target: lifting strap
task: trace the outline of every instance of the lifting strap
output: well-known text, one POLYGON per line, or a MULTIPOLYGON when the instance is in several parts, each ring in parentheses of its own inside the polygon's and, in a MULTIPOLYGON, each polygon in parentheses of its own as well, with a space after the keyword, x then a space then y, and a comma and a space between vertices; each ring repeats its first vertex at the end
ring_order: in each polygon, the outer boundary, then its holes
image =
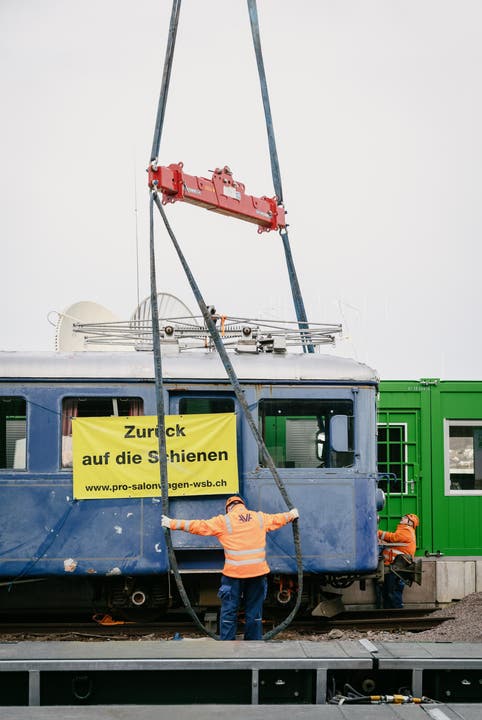
MULTIPOLYGON (((165 414, 164 393, 158 311, 154 244, 154 224, 153 211, 154 193, 150 193, 150 267, 151 301, 153 345, 156 399, 156 407, 158 422, 158 442, 159 452, 162 513, 168 516, 169 510, 166 443, 165 434, 165 414)), ((163 528, 166 545, 168 552, 169 561, 181 599, 188 612, 199 629, 214 639, 220 639, 217 635, 202 624, 191 605, 183 584, 179 570, 170 532, 168 528, 163 528)))
MULTIPOLYGON (((291 510, 294 506, 279 475, 275 465, 260 433, 249 407, 221 337, 206 305, 192 273, 171 228, 158 195, 154 193, 154 200, 160 212, 166 228, 183 267, 211 337, 221 359, 243 413, 256 441, 260 454, 269 470, 287 506, 291 510)), ((300 606, 303 587, 303 573, 300 536, 297 519, 292 522, 293 535, 296 554, 298 577, 298 593, 295 605, 288 617, 278 626, 269 631, 263 636, 264 641, 270 639, 287 627, 296 615, 300 606)))
MULTIPOLYGON (((271 111, 261 46, 256 0, 248 0, 248 7, 251 29, 257 64, 267 132, 273 184, 278 201, 283 206, 283 195, 280 170, 276 145, 271 111)), ((295 311, 300 330, 307 328, 307 317, 291 251, 287 227, 282 227, 279 231, 283 244, 295 311)), ((303 347, 304 352, 314 353, 314 347, 309 341, 309 334, 303 333, 301 335, 305 340, 303 347)))
POLYGON ((161 87, 151 153, 151 163, 157 165, 158 156, 163 126, 171 73, 181 4, 181 0, 173 0, 170 23, 161 87))
MULTIPOLYGON (((151 304, 157 411, 159 432, 160 473, 163 514, 169 515, 169 508, 165 435, 165 411, 157 297, 154 245, 154 233, 153 202, 157 205, 167 231, 175 248, 214 344, 220 356, 240 406, 257 443, 261 456, 269 469, 276 484, 288 508, 293 509, 293 505, 268 451, 247 403, 235 372, 221 338, 181 249, 170 226, 154 185, 150 194, 150 256, 151 304)), ((157 165, 160 144, 179 17, 181 0, 173 0, 168 42, 151 155, 151 163, 157 165)), ((300 536, 297 519, 292 524, 297 565, 298 581, 298 591, 296 603, 288 617, 279 625, 263 636, 263 640, 269 640, 288 626, 299 610, 303 587, 303 573, 300 536)), ((171 566, 179 592, 186 608, 198 627, 215 639, 220 639, 217 635, 204 627, 191 606, 183 585, 173 547, 169 529, 164 527, 164 532, 171 566)), ((267 93, 262 90, 264 103, 268 108, 267 122, 271 127, 268 131, 272 168, 280 191, 279 169, 267 93)), ((253 36, 259 48, 258 68, 262 62, 256 6, 253 0, 248 0, 253 36)), ((298 320, 305 324, 300 324, 300 329, 306 327, 306 317, 300 293, 301 308, 295 304, 298 320)), ((289 244, 286 232, 285 252, 289 244)), ((294 267, 290 251, 289 254, 293 271, 294 267)), ((308 351, 313 352, 313 347, 308 344, 308 351)), ((266 86, 263 67, 264 86, 266 86)), ((297 285, 296 273, 294 277, 297 285)))

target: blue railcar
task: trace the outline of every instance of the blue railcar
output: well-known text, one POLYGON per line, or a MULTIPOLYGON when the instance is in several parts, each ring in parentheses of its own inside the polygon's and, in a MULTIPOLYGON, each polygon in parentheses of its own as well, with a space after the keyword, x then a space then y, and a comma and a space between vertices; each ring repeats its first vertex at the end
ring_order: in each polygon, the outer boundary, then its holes
MULTIPOLYGON (((0 573, 5 591, 20 604, 30 603, 29 580, 45 579, 35 587, 50 587, 63 594, 63 606, 69 592, 98 608, 143 605, 166 608, 172 602, 167 553, 160 521, 160 497, 117 500, 74 500, 72 488, 71 417, 156 415, 152 352, 84 352, 66 353, 0 352, 0 573)), ((334 579, 342 584, 375 573, 378 561, 377 530, 376 402, 378 379, 373 369, 352 360, 322 354, 232 353, 232 361, 246 398, 291 499, 300 511, 300 530, 308 607, 318 603, 321 586, 334 579)), ((219 359, 213 352, 163 353, 165 407, 169 414, 235 412, 240 490, 250 507, 268 512, 282 512, 286 507, 268 469, 261 463, 257 446, 219 359)), ((194 605, 210 606, 224 558, 216 538, 204 538, 179 532, 172 535, 179 566, 194 605)), ((286 603, 296 575, 296 558, 290 526, 268 536, 268 561, 271 569, 269 598, 286 603)), ((182 518, 209 517, 223 511, 224 496, 171 498, 170 515, 182 518)))

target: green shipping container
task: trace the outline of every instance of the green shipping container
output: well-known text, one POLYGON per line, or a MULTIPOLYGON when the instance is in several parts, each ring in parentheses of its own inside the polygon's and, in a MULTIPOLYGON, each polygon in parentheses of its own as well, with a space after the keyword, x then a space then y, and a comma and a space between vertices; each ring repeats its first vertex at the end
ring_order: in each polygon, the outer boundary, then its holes
POLYGON ((385 508, 380 514, 380 528, 393 530, 402 514, 413 512, 420 516, 420 526, 417 531, 418 554, 441 552, 445 555, 458 556, 482 555, 482 381, 442 381, 435 379, 423 379, 419 381, 381 381, 378 411, 378 467, 383 476, 379 482, 387 496, 385 508))

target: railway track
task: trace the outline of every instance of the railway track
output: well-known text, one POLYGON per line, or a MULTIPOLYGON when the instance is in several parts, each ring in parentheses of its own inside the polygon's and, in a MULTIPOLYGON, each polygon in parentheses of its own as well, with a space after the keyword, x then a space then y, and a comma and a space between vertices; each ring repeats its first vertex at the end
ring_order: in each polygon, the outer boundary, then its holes
POLYGON ((352 629, 369 630, 373 629, 419 631, 427 630, 437 626, 448 620, 453 619, 453 616, 438 617, 432 615, 426 611, 403 611, 392 610, 388 612, 358 612, 347 614, 342 617, 330 619, 329 623, 330 627, 328 631, 335 628, 344 629, 352 629))
MULTIPOLYGON (((126 620, 113 620, 114 624, 103 624, 93 619, 66 621, 47 620, 44 618, 12 621, 0 618, 0 642, 6 638, 19 639, 64 639, 109 639, 116 638, 125 640, 132 638, 167 639, 179 636, 204 637, 191 620, 182 618, 172 620, 149 622, 126 620)), ((332 619, 321 619, 302 618, 294 621, 288 630, 293 633, 299 633, 301 637, 306 634, 324 636, 335 630, 346 631, 360 631, 365 632, 377 630, 419 632, 433 628, 451 618, 451 615, 441 618, 422 612, 393 611, 389 613, 372 612, 356 613, 347 613, 340 617, 332 619)), ((266 630, 277 623, 272 619, 266 621, 266 630)))

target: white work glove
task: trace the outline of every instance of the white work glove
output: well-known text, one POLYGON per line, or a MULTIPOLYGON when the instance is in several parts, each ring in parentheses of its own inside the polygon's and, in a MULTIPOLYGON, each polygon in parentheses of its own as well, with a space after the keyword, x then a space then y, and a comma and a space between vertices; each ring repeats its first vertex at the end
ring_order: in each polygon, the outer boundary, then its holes
POLYGON ((163 527, 170 528, 171 518, 165 515, 162 515, 161 518, 161 526, 163 527))
POLYGON ((293 509, 289 511, 289 513, 291 520, 294 520, 299 518, 299 513, 297 508, 293 508, 293 509))

